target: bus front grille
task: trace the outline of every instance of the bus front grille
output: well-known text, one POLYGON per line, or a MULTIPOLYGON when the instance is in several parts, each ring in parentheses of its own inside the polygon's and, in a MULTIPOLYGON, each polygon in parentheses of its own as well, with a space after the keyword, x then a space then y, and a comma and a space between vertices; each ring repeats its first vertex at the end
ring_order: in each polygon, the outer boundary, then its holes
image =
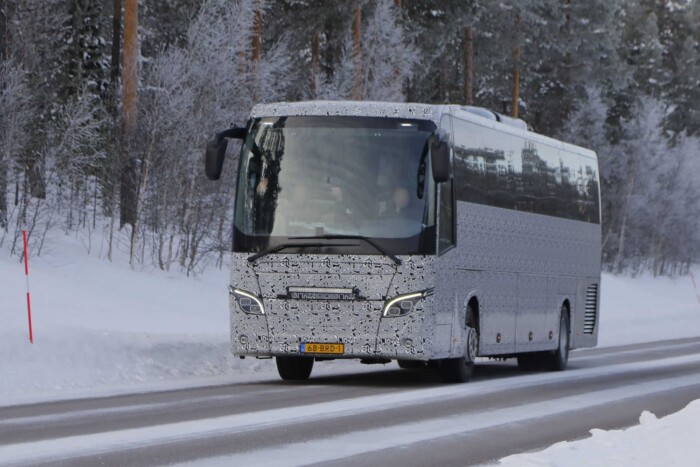
POLYGON ((584 334, 593 334, 595 327, 597 314, 596 314, 598 299, 598 284, 592 284, 587 289, 585 305, 584 326, 584 334))

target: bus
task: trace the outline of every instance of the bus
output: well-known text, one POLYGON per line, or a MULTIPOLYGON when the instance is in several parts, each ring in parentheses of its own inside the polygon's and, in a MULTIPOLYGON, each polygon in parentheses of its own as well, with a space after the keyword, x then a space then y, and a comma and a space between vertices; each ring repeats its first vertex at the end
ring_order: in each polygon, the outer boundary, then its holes
POLYGON ((476 357, 515 358, 522 369, 564 370, 571 350, 598 344, 601 258, 601 208, 597 156, 592 151, 531 132, 525 123, 481 108, 464 106, 344 101, 314 102, 256 104, 245 128, 232 128, 218 133, 206 148, 205 167, 209 179, 220 179, 229 138, 242 140, 235 193, 230 288, 231 345, 235 356, 273 358, 283 380, 308 380, 315 362, 332 359, 358 359, 363 363, 387 363, 395 359, 402 368, 436 367, 445 382, 465 382, 471 377, 476 357))

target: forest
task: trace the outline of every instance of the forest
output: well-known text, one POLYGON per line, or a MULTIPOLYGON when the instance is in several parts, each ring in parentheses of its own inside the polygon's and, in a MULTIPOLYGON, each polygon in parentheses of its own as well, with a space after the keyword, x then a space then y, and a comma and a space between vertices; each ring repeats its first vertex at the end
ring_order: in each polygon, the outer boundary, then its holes
POLYGON ((683 275, 700 255, 700 0, 145 0, 0 0, 0 253, 20 257, 22 230, 28 230, 34 255, 46 250, 48 233, 57 231, 80 238, 88 251, 111 261, 116 250, 127 253, 133 268, 146 266, 195 274, 207 267, 224 267, 231 244, 237 145, 230 144, 222 182, 207 182, 203 168, 204 148, 215 132, 245 122, 253 103, 318 99, 347 99, 478 105, 524 119, 534 131, 596 150, 600 162, 604 267, 613 273, 683 275))

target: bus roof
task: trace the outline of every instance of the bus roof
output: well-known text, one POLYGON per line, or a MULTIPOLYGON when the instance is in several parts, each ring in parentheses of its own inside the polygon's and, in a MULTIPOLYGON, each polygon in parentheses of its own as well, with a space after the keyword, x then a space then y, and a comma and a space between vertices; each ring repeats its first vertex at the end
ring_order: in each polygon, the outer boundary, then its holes
POLYGON ((251 112, 251 118, 291 116, 357 116, 418 119, 435 121, 437 125, 441 114, 440 107, 427 104, 405 103, 375 102, 370 101, 304 101, 300 102, 284 102, 255 105, 251 112))
POLYGON ((436 105, 417 103, 405 103, 362 101, 302 101, 300 102, 280 102, 255 105, 251 111, 251 118, 294 116, 357 116, 399 118, 431 120, 438 126, 443 115, 449 114, 457 118, 510 134, 516 135, 570 152, 576 153, 590 158, 597 159, 595 152, 585 148, 560 141, 528 130, 524 121, 498 115, 489 110, 475 107, 465 107, 457 105, 436 105), (496 118, 488 118, 486 114, 493 114, 496 118))

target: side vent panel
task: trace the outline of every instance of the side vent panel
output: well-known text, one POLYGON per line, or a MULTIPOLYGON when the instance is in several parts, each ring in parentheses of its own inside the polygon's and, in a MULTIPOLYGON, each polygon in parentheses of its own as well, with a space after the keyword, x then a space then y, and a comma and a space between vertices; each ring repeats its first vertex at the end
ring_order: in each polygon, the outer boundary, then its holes
POLYGON ((584 334, 593 334, 595 328, 597 315, 596 313, 598 302, 598 284, 592 284, 587 289, 585 304, 584 327, 584 334))

